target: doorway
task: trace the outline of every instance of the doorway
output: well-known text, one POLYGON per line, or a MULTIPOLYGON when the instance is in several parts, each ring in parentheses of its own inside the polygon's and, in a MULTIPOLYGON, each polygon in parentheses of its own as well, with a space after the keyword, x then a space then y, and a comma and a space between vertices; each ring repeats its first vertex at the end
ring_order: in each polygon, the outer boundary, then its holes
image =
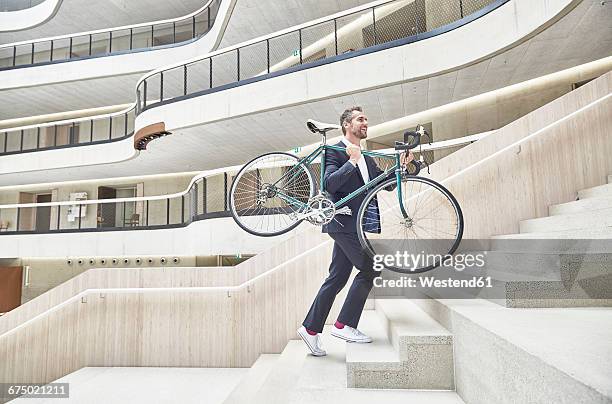
MULTIPOLYGON (((37 207, 35 215, 35 230, 38 232, 46 232, 50 230, 51 216, 51 206, 44 206, 42 207, 37 207)), ((44 203, 51 202, 52 198, 52 194, 36 194, 36 203, 44 203)))
MULTIPOLYGON (((104 228, 111 227, 115 227, 116 215, 116 203, 106 203, 104 204, 98 204, 97 221, 98 227, 104 228)), ((116 199, 117 195, 116 193, 116 189, 109 187, 100 186, 98 189, 98 199, 116 199)))

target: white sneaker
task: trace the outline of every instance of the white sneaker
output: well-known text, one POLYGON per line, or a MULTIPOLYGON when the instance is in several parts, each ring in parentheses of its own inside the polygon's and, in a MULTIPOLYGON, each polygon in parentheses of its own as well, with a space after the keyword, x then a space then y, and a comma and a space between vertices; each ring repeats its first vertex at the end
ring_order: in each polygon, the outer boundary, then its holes
POLYGON ((372 342, 372 338, 364 334, 357 329, 345 325, 342 329, 340 329, 334 326, 332 328, 331 335, 345 340, 349 342, 362 343, 368 343, 372 342))
POLYGON ((313 356, 325 356, 326 352, 323 348, 321 339, 320 334, 312 335, 309 334, 304 326, 301 326, 297 331, 298 334, 305 343, 311 352, 313 356))

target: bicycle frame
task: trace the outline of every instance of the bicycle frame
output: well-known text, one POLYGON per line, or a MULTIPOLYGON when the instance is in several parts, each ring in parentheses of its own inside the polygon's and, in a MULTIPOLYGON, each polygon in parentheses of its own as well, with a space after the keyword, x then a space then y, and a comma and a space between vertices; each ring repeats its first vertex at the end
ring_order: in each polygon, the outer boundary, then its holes
MULTIPOLYGON (((334 204, 336 210, 341 207, 349 201, 374 187, 388 177, 391 172, 395 172, 396 178, 396 188, 400 209, 404 217, 408 217, 406 210, 404 210, 401 186, 401 174, 400 153, 399 151, 394 154, 387 154, 363 150, 361 154, 372 157, 377 157, 395 160, 394 165, 379 175, 334 204)), ((344 147, 329 145, 325 144, 325 138, 323 143, 307 156, 302 159, 275 182, 273 186, 288 176, 294 175, 288 180, 291 180, 300 174, 299 167, 303 165, 308 170, 308 166, 316 161, 319 156, 321 164, 320 185, 318 195, 322 195, 325 191, 325 155, 327 150, 332 150, 345 151, 344 147)), ((277 191, 277 196, 289 203, 299 206, 300 210, 306 210, 308 206, 307 204, 289 196, 277 191)))

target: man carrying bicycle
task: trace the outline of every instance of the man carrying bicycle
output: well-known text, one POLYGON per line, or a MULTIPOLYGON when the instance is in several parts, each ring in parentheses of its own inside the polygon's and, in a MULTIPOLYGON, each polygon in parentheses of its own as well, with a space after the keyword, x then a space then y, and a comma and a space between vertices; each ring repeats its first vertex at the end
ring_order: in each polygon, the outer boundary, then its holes
MULTIPOLYGON (((354 267, 359 270, 350 288, 337 320, 332 328, 331 334, 348 342, 365 343, 372 342, 371 338, 358 330, 357 326, 367 298, 372 287, 374 278, 380 274, 373 270, 373 260, 364 252, 357 235, 357 221, 356 214, 366 195, 364 193, 346 202, 353 215, 336 215, 334 220, 323 226, 323 232, 328 233, 334 241, 333 253, 328 275, 316 296, 298 334, 304 341, 314 356, 322 356, 326 355, 321 342, 320 334, 336 296, 346 284, 354 267)), ((343 151, 332 149, 327 150, 325 158, 324 177, 325 187, 333 201, 337 202, 384 172, 377 165, 373 158, 361 153, 360 141, 367 138, 368 120, 361 107, 356 106, 345 110, 339 120, 345 137, 334 146, 343 147, 343 151)), ((377 208, 372 217, 373 228, 364 231, 380 231, 377 208)), ((409 150, 401 155, 401 162, 404 166, 415 158, 409 150)))

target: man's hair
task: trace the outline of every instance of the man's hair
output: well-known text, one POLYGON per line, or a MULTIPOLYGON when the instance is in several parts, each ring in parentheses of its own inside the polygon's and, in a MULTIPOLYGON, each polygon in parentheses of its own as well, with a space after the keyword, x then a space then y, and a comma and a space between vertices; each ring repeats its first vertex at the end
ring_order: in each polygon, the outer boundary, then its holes
POLYGON ((350 123, 352 119, 354 111, 363 112, 363 110, 361 106, 354 106, 345 110, 340 117, 340 123, 341 129, 343 134, 345 134, 345 128, 343 124, 346 123, 344 122, 350 123))

